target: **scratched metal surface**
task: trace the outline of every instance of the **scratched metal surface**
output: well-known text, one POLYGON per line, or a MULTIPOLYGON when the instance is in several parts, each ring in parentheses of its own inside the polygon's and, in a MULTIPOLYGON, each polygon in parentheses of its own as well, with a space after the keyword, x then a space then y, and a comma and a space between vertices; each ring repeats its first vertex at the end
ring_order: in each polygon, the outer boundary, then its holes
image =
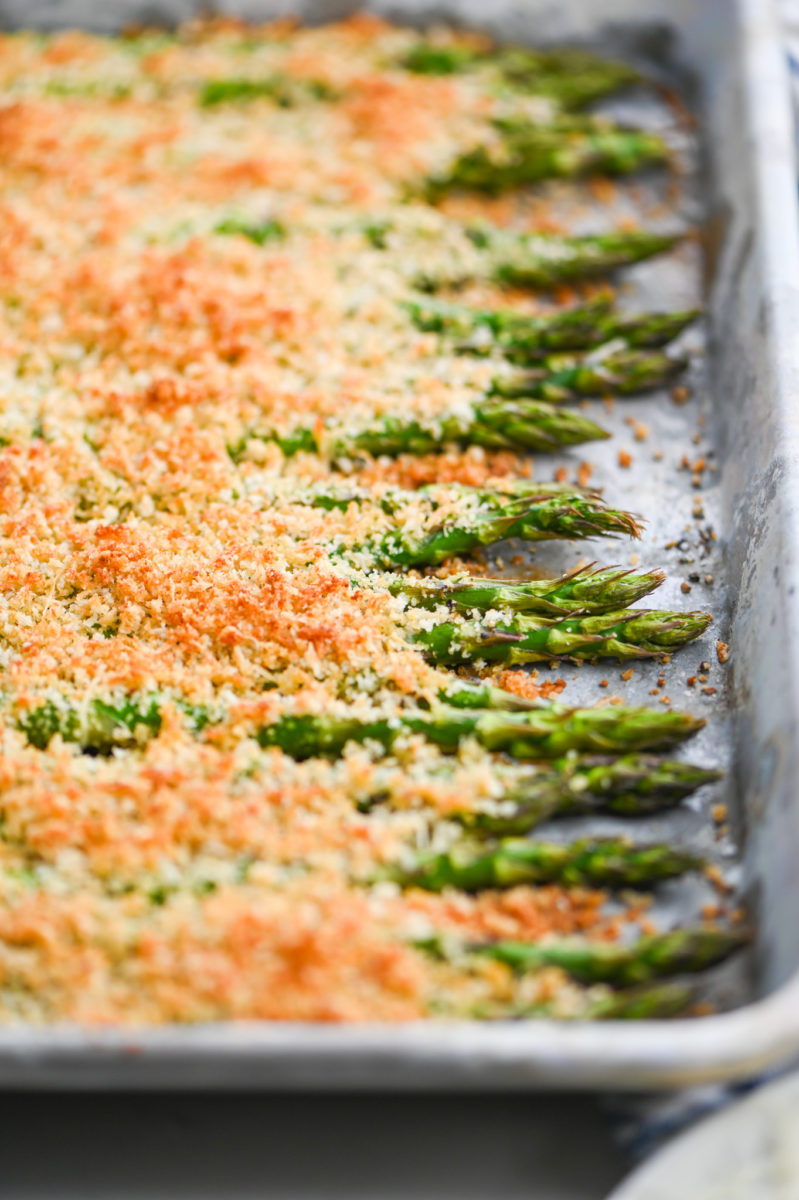
MULTIPOLYGON (((788 91, 769 4, 755 0, 497 0, 490 7, 475 0, 370 4, 370 8, 406 20, 457 19, 521 41, 579 39, 637 58, 699 108, 700 138, 661 100, 644 93, 613 103, 611 110, 668 130, 683 168, 678 181, 657 176, 619 188, 615 203, 586 210, 578 187, 551 185, 559 216, 578 231, 616 223, 624 211, 653 226, 706 228, 707 268, 696 241, 625 273, 621 302, 631 308, 706 305, 707 319, 682 339, 692 355, 688 403, 676 404, 667 392, 618 402, 609 411, 597 400, 586 409, 615 434, 611 441, 535 462, 536 477, 548 479, 561 463, 572 477, 582 457, 592 464, 592 480, 613 504, 640 512, 648 522, 641 543, 596 542, 589 554, 601 561, 666 567, 670 577, 653 602, 660 607, 709 608, 715 619, 706 637, 663 663, 637 664, 626 682, 618 665, 558 667, 551 673, 568 680, 564 700, 584 704, 614 694, 634 703, 669 702, 708 717, 707 727, 684 753, 694 761, 726 767, 727 778, 666 818, 627 827, 633 837, 661 837, 700 849, 719 865, 756 918, 758 937, 750 960, 714 973, 711 998, 728 1013, 693 1021, 592 1025, 521 1022, 512 1025, 436 1024, 403 1028, 229 1025, 119 1033, 76 1030, 0 1031, 0 1082, 9 1086, 118 1087, 627 1087, 671 1086, 750 1074, 799 1049, 799 870, 799 801, 792 783, 797 771, 796 617, 790 598, 799 580, 796 550, 799 515, 799 421, 791 411, 799 365, 795 185, 788 91), (709 811, 721 801, 729 806, 732 831, 718 836, 709 811), (687 684, 707 661, 709 695, 687 684), (681 462, 706 461, 699 490, 681 462), (733 656, 725 668, 717 662, 715 641, 730 642, 733 656), (619 449, 630 452, 630 466, 619 468, 619 449)), ((179 21, 203 7, 192 0, 114 0, 101 8, 89 0, 0 0, 0 24, 49 27, 73 25, 111 31, 132 20, 179 21)), ((683 920, 719 898, 706 880, 695 877, 662 888, 654 913, 665 921, 683 920)), ((238 0, 217 7, 259 19, 290 10, 316 20, 339 16, 355 7, 347 3, 291 4, 238 0)), ((546 574, 574 565, 587 548, 553 545, 538 549, 532 564, 546 574)), ((547 831, 555 838, 575 831, 562 823, 547 831)), ((618 822, 595 821, 593 829, 619 829, 618 822)))

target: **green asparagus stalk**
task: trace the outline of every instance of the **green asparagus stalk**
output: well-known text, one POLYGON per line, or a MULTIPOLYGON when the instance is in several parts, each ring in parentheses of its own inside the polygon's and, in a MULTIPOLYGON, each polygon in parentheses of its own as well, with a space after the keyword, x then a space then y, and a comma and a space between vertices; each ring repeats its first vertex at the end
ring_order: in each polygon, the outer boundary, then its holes
POLYGON ((449 414, 427 423, 404 416, 384 416, 373 424, 346 432, 332 427, 320 438, 310 428, 299 428, 283 435, 273 431, 253 433, 227 448, 232 459, 239 462, 251 437, 276 443, 288 457, 300 451, 323 454, 335 462, 368 453, 372 456, 432 453, 450 444, 477 445, 492 449, 531 450, 542 453, 609 437, 609 433, 583 414, 559 409, 565 401, 612 392, 627 394, 665 385, 685 366, 685 360, 651 352, 624 349, 610 352, 604 357, 588 360, 551 360, 549 368, 514 373, 494 379, 489 397, 476 401, 469 414, 449 414))
POLYGON ((332 432, 322 445, 308 431, 292 434, 288 440, 262 435, 279 443, 286 454, 295 448, 323 450, 334 462, 367 453, 373 456, 433 453, 451 444, 477 445, 493 449, 524 449, 546 453, 568 446, 606 439, 609 433, 583 414, 561 410, 558 406, 566 401, 613 392, 627 394, 663 386, 685 367, 687 361, 655 353, 620 350, 599 361, 562 364, 552 373, 545 370, 518 372, 493 380, 490 396, 474 405, 469 415, 445 415, 432 424, 406 417, 386 416, 370 426, 349 433, 332 432))
POLYGON ((504 689, 488 684, 474 684, 459 681, 441 688, 438 693, 439 702, 454 708, 471 709, 489 709, 501 711, 528 711, 538 706, 536 701, 528 700, 504 689))
POLYGON ((661 165, 669 160, 668 146, 659 135, 644 131, 618 128, 606 122, 596 122, 590 124, 529 124, 502 131, 500 143, 496 148, 480 146, 459 156, 444 173, 428 178, 423 192, 428 200, 435 201, 451 190, 475 191, 494 195, 548 178, 580 176, 599 173, 614 175, 627 174, 651 165, 661 165))
POLYGON ((517 287, 545 288, 606 274, 627 265, 644 260, 669 249, 676 244, 680 236, 638 230, 572 238, 538 235, 524 239, 518 253, 505 255, 501 247, 497 250, 493 274, 498 282, 517 287))
MULTIPOLYGON (((162 721, 160 707, 156 699, 149 697, 139 700, 129 699, 119 704, 115 704, 95 698, 81 712, 66 705, 60 706, 49 700, 21 716, 17 723, 31 745, 38 749, 45 750, 53 737, 59 735, 63 741, 78 743, 84 751, 99 754, 110 754, 115 748, 135 746, 158 734, 162 721)), ((199 710, 186 706, 187 714, 196 728, 201 728, 205 722, 199 710)))
POLYGON ((328 452, 334 461, 363 454, 395 456, 405 453, 419 455, 438 451, 450 444, 477 445, 494 449, 524 449, 547 453, 564 447, 609 438, 608 432, 582 414, 560 411, 557 406, 534 399, 500 398, 500 392, 493 386, 491 396, 475 404, 469 416, 445 415, 433 424, 427 424, 405 417, 386 416, 373 425, 355 432, 332 437, 328 452))
POLYGON ((553 1019, 561 1021, 632 1020, 673 1018, 689 1010, 695 998, 695 989, 688 984, 669 981, 632 988, 614 989, 592 987, 575 996, 575 984, 571 986, 569 1008, 566 1012, 556 998, 527 1003, 516 1001, 484 1001, 470 1009, 466 1015, 475 1021, 501 1021, 527 1019, 553 1019))
POLYGON ((402 58, 401 65, 413 73, 432 76, 458 74, 488 60, 488 53, 466 45, 451 44, 447 45, 430 42, 419 42, 402 58))
POLYGON ((512 481, 494 487, 476 488, 463 485, 431 486, 412 492, 397 490, 387 493, 379 502, 355 490, 343 494, 326 491, 291 498, 297 503, 325 509, 345 509, 351 504, 373 504, 392 519, 391 528, 354 547, 339 547, 338 554, 353 551, 369 554, 377 565, 387 569, 433 565, 511 537, 532 541, 625 534, 636 538, 641 530, 632 514, 608 508, 597 494, 566 485, 512 481), (459 504, 456 514, 452 510, 452 500, 459 504))
POLYGON ((377 565, 388 568, 434 565, 508 538, 535 541, 563 538, 585 538, 623 534, 636 537, 640 529, 631 514, 609 508, 596 496, 577 489, 558 491, 547 485, 530 485, 519 494, 510 495, 498 489, 449 488, 463 498, 464 504, 458 516, 437 517, 434 489, 424 489, 409 495, 408 518, 404 518, 402 494, 396 493, 395 528, 361 547, 371 553, 377 565), (418 519, 420 500, 428 505, 426 520, 420 528, 418 519))
POLYGON ((625 660, 652 657, 670 652, 698 638, 708 626, 712 618, 708 613, 647 610, 623 610, 592 616, 549 618, 524 614, 487 626, 477 621, 442 622, 429 629, 413 633, 412 640, 423 649, 426 657, 435 664, 450 665, 481 661, 517 666, 528 663, 566 658, 588 661, 609 657, 625 660))
POLYGON ((554 353, 593 348, 621 338, 631 348, 659 347, 672 340, 699 315, 699 309, 665 313, 621 314, 612 311, 609 299, 602 297, 587 304, 542 316, 527 316, 511 309, 482 310, 436 300, 430 296, 402 302, 415 325, 424 332, 435 332, 459 339, 458 349, 465 352, 484 352, 497 348, 507 359, 520 363, 532 363, 554 353))
POLYGON ((474 245, 486 252, 482 266, 473 270, 455 260, 450 268, 433 273, 422 271, 415 283, 421 291, 434 291, 439 288, 460 286, 475 277, 486 277, 504 285, 523 288, 543 289, 604 275, 668 250, 680 240, 681 234, 665 234, 639 230, 570 237, 551 235, 518 235, 483 227, 473 227, 467 233, 474 245))
POLYGON ((627 64, 598 57, 588 52, 572 48, 544 51, 517 46, 500 50, 498 58, 498 68, 505 83, 516 90, 549 97, 563 109, 569 110, 581 108, 621 89, 643 81, 641 75, 627 64))
POLYGON ((664 750, 683 742, 702 727, 705 722, 682 712, 630 707, 584 708, 571 709, 552 704, 522 712, 465 711, 446 706, 429 712, 404 712, 390 719, 368 719, 327 715, 285 715, 272 725, 261 727, 256 737, 263 748, 275 746, 298 761, 312 757, 338 758, 347 742, 374 742, 389 751, 402 736, 418 734, 447 753, 454 753, 470 737, 490 751, 503 752, 519 759, 559 758, 571 751, 614 755, 646 750, 664 750))
POLYGON ((658 843, 637 847, 624 838, 588 838, 569 844, 534 842, 524 838, 506 838, 489 848, 479 843, 464 842, 443 853, 421 855, 410 866, 390 865, 379 876, 404 886, 438 892, 450 887, 469 892, 531 884, 559 883, 568 886, 591 886, 613 888, 650 887, 660 881, 677 877, 702 866, 703 859, 658 843))
POLYGON ((212 229, 215 234, 231 236, 235 235, 244 237, 258 245, 262 246, 273 241, 281 241, 285 239, 288 233, 286 226, 279 220, 275 218, 267 218, 257 222, 231 217, 219 223, 212 229))
POLYGON ((463 45, 420 42, 407 53, 402 62, 405 68, 418 74, 437 75, 450 75, 485 67, 492 69, 505 84, 513 89, 550 98, 564 109, 580 108, 625 87, 640 81, 640 75, 625 63, 602 59, 583 51, 568 49, 553 51, 537 51, 522 47, 509 47, 501 50, 483 51, 463 45))
POLYGON ((485 338, 487 345, 502 337, 512 344, 515 339, 527 339, 532 344, 535 338, 542 354, 584 348, 610 340, 611 335, 597 334, 612 317, 612 299, 608 296, 601 296, 584 304, 540 316, 529 316, 512 309, 481 309, 420 294, 400 303, 418 329, 424 332, 440 333, 452 338, 467 339, 477 334, 485 338))
POLYGON ((708 925, 643 937, 631 945, 592 942, 581 939, 567 939, 559 942, 535 943, 504 941, 471 946, 471 952, 484 954, 503 962, 519 972, 536 971, 548 966, 556 966, 585 983, 606 983, 619 986, 641 985, 665 976, 700 972, 722 961, 744 946, 749 939, 746 930, 725 930, 708 925))
POLYGON ((282 108, 291 108, 306 101, 336 100, 338 93, 325 82, 320 80, 309 80, 279 75, 257 78, 238 77, 212 79, 203 84, 198 97, 200 105, 204 107, 216 107, 223 104, 249 102, 266 98, 282 108))
POLYGON ((631 350, 626 347, 612 350, 603 356, 597 350, 586 358, 569 361, 564 355, 560 360, 549 360, 546 367, 517 371, 492 380, 492 394, 507 398, 536 397, 556 405, 589 396, 628 395, 668 386, 686 367, 688 360, 682 356, 670 356, 656 350, 631 350))
MULTIPOLYGON (((131 696, 117 704, 94 697, 80 712, 67 704, 57 704, 51 699, 21 715, 17 723, 31 745, 38 749, 45 750, 53 737, 59 735, 64 742, 77 743, 88 753, 106 755, 117 749, 141 746, 160 732, 162 721, 162 701, 156 696, 131 696)), ((537 705, 533 702, 490 684, 472 684, 458 680, 441 688, 437 694, 440 702, 455 709, 486 710, 513 712, 529 711, 537 705)), ((221 710, 215 713, 207 707, 178 700, 176 705, 183 713, 190 728, 196 733, 218 722, 223 716, 221 710)))
POLYGON ((598 568, 593 565, 579 567, 556 579, 543 579, 522 582, 460 575, 444 579, 395 577, 388 584, 388 589, 394 596, 405 596, 412 605, 425 608, 434 608, 443 605, 462 613, 495 609, 523 613, 570 616, 599 614, 628 607, 660 586, 666 577, 662 570, 637 572, 619 567, 598 568))
MULTIPOLYGON (((504 357, 521 365, 538 361, 548 353, 595 348, 621 339, 630 348, 657 348, 674 339, 700 315, 700 310, 686 310, 672 313, 647 313, 631 315, 613 314, 594 323, 593 330, 586 325, 580 328, 574 319, 567 327, 564 313, 560 328, 540 332, 509 329, 498 333, 495 344, 504 357)), ((474 349, 469 343, 460 343, 457 348, 464 353, 474 349)), ((567 310, 574 314, 577 310, 567 310)))
POLYGON ((608 438, 608 432, 582 414, 560 410, 557 406, 533 398, 514 400, 492 395, 476 402, 468 415, 446 415, 427 423, 404 416, 384 416, 371 425, 345 432, 333 427, 320 439, 310 428, 299 428, 285 435, 269 431, 252 433, 227 450, 236 463, 243 455, 250 437, 276 443, 287 457, 299 452, 321 453, 335 462, 368 454, 375 456, 420 455, 438 451, 450 444, 475 445, 497 449, 525 449, 541 452, 555 451, 563 447, 608 438))
POLYGON ((646 817, 675 807, 696 789, 721 778, 721 772, 650 755, 624 755, 616 759, 571 754, 547 767, 497 766, 496 773, 505 788, 495 811, 480 810, 462 811, 455 818, 477 835, 514 836, 525 834, 544 821, 558 817, 605 813, 626 817, 646 817))
MULTIPOLYGON (((315 757, 338 758, 347 742, 374 742, 389 751, 400 737, 415 733, 448 753, 455 753, 469 737, 493 752, 505 752, 518 759, 557 759, 572 751, 613 755, 669 748, 689 738, 705 723, 685 713, 651 709, 618 707, 571 709, 556 705, 541 705, 524 711, 502 710, 496 692, 497 709, 475 709, 461 704, 402 711, 394 717, 369 719, 331 715, 287 715, 255 732, 261 747, 277 747, 297 760, 315 757)), ((114 704, 95 698, 80 711, 50 700, 20 716, 17 722, 32 746, 44 750, 56 734, 89 752, 105 754, 119 747, 136 747, 160 732, 162 717, 158 699, 150 696, 114 704)), ((198 732, 221 718, 202 706, 194 706, 180 703, 192 728, 198 732)), ((456 685, 455 694, 464 690, 456 685)))
POLYGON ((593 1001, 576 1019, 585 1020, 648 1020, 674 1018, 685 1013, 691 1006, 694 1000, 694 990, 685 984, 667 983, 638 988, 626 989, 614 992, 605 997, 593 1001))
MULTIPOLYGON (((520 836, 551 819, 600 813, 632 818, 643 818, 672 809, 698 788, 721 778, 721 772, 652 755, 632 754, 618 757, 580 755, 573 752, 546 765, 495 764, 495 777, 503 788, 493 807, 465 810, 450 814, 474 835, 499 837, 520 836)), ((391 798, 391 790, 381 789, 357 803, 360 812, 369 812, 391 798)))

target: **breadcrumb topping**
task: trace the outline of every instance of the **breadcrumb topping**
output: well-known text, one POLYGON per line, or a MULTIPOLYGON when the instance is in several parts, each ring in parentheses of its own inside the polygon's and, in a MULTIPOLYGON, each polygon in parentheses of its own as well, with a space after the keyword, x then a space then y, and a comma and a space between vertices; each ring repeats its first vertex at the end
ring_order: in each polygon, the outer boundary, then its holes
MULTIPOLYGON (((413 186, 480 141, 502 101, 473 77, 411 75, 396 65, 418 35, 364 16, 318 28, 248 27, 227 19, 111 40, 80 33, 0 36, 0 718, 0 1021, 106 1024, 220 1020, 404 1021, 547 1003, 566 1016, 579 1005, 579 990, 554 969, 520 981, 498 962, 456 967, 421 951, 416 940, 440 932, 471 938, 617 933, 600 892, 555 887, 439 897, 367 882, 374 869, 408 849, 445 848, 459 833, 451 815, 492 802, 498 792, 492 757, 471 743, 454 759, 411 737, 383 759, 368 746, 350 746, 339 760, 298 762, 253 740, 254 727, 286 713, 362 712, 392 719, 407 702, 431 703, 452 678, 428 666, 404 635, 402 608, 362 548, 394 521, 380 504, 388 489, 435 485, 438 520, 464 508, 464 498, 446 489, 530 472, 513 453, 451 448, 439 455, 331 463, 325 455, 281 450, 280 438, 308 429, 320 445, 385 414, 414 415, 426 428, 467 412, 505 365, 494 358, 459 356, 414 327, 401 305, 421 268, 467 266, 479 255, 462 222, 477 216, 503 220, 502 201, 451 200, 439 211, 412 197, 413 186), (65 732, 97 703, 137 706, 143 714, 127 741, 103 753, 83 753, 65 732), (357 499, 329 512, 296 499, 348 487, 357 499), (360 811, 378 793, 393 802, 360 811)), ((563 682, 524 680, 501 680, 523 697, 558 693, 563 682)), ((405 501, 404 529, 422 531, 428 518, 422 499, 405 501)), ((491 303, 497 290, 484 282, 462 293, 468 302, 491 303)), ((536 303, 510 292, 502 300, 535 312, 536 303)))

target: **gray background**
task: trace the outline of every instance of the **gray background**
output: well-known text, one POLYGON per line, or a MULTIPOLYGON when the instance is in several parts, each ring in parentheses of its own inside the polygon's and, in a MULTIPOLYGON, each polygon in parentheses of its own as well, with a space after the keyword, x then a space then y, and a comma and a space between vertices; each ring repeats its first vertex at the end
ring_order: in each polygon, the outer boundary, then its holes
POLYGON ((0 1093, 0 1196, 5 1200, 39 1197, 49 1200, 185 1200, 252 1200, 266 1196, 271 1200, 476 1200, 602 1200, 625 1173, 626 1165, 614 1142, 598 1101, 583 1096, 345 1095, 218 1095, 214 1097, 140 1094, 122 1096, 0 1093))

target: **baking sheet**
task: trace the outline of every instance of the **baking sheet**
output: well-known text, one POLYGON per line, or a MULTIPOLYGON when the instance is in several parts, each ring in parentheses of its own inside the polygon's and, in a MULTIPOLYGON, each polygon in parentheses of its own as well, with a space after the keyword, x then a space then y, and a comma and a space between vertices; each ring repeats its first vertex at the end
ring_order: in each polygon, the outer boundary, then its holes
MULTIPOLYGON (((569 683, 564 699, 576 703, 597 700, 599 678, 631 702, 656 703, 662 695, 711 719, 688 752, 692 761, 729 766, 727 781, 645 831, 702 849, 723 863, 758 918, 758 940, 751 964, 727 967, 713 998, 737 1011, 696 1021, 584 1026, 525 1021, 505 1026, 430 1023, 402 1028, 233 1025, 100 1033, 69 1029, 0 1031, 0 1084, 73 1086, 657 1086, 746 1074, 799 1047, 799 933, 794 915, 799 909, 799 804, 792 781, 796 778, 796 618, 790 600, 795 574, 799 426, 789 403, 799 361, 795 189, 787 88, 769 4, 754 0, 560 2, 498 0, 489 10, 472 0, 431 5, 415 1, 369 6, 396 19, 455 18, 513 40, 584 39, 653 60, 656 70, 696 91, 704 134, 703 187, 685 182, 676 206, 657 219, 670 226, 706 219, 710 256, 707 372, 692 367, 690 404, 676 405, 663 394, 618 403, 598 419, 615 433, 612 441, 563 458, 572 472, 582 456, 595 465, 591 482, 605 488, 611 502, 645 514, 649 523, 641 546, 596 543, 591 553, 602 562, 625 561, 635 551, 642 566, 666 566, 670 579, 656 597, 658 606, 710 607, 717 619, 706 638, 678 654, 669 665, 635 665, 634 679, 621 684, 619 665, 556 669, 569 683), (736 816, 731 838, 715 837, 709 809, 724 800, 736 816), (676 469, 684 454, 718 464, 695 492, 689 471, 676 469), (684 682, 705 661, 713 697, 684 682), (732 644, 732 661, 722 669, 714 652, 717 638, 732 644), (636 442, 626 417, 648 426, 646 441, 636 442), (632 453, 629 469, 616 464, 620 446, 632 453), (732 863, 736 843, 744 850, 740 870, 732 863), (650 694, 661 674, 666 680, 656 698, 650 694), (700 496, 703 516, 694 518, 695 497, 700 496)), ((183 20, 201 6, 172 0, 144 9, 134 2, 34 4, 0 0, 0 24, 53 27, 75 24, 109 31, 135 19, 183 20)), ((632 269, 625 301, 638 308, 656 296, 658 308, 694 303, 701 290, 698 246, 687 242, 673 256, 632 269)), ((669 885, 660 892, 659 914, 671 920, 716 898, 706 880, 669 885)), ((284 5, 246 2, 219 6, 258 20, 290 10, 321 19, 344 14, 351 4, 284 5)), ((573 565, 584 547, 545 547, 535 559, 547 571, 573 565)), ((660 121, 664 106, 648 101, 634 113, 660 121)), ((559 459, 538 461, 537 477, 549 478, 559 459)), ((653 182, 640 190, 644 209, 657 201, 653 182)), ((688 335, 698 350, 700 331, 688 335)))

